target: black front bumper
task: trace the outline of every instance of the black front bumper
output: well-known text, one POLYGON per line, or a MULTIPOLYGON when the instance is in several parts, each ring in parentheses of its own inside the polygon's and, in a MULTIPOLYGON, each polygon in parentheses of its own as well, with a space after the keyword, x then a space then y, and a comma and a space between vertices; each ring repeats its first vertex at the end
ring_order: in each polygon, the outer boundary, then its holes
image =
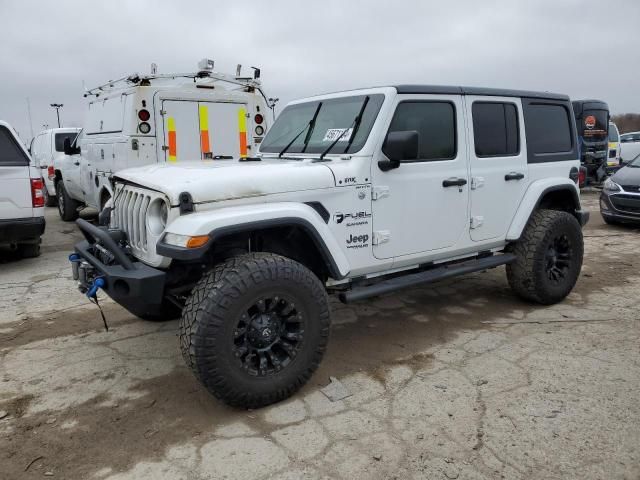
POLYGON ((600 197, 600 208, 601 214, 605 219, 609 219, 627 223, 640 223, 640 195, 632 195, 623 193, 609 194, 603 192, 600 197))
POLYGON ((79 218, 77 224, 87 240, 79 242, 75 245, 75 255, 70 256, 74 278, 78 280, 80 289, 84 294, 91 289, 98 278, 102 278, 104 284, 101 288, 115 301, 137 316, 147 316, 162 313, 162 304, 164 295, 166 276, 164 271, 151 267, 131 257, 121 243, 126 240, 123 232, 95 226, 79 218))
POLYGON ((41 237, 45 230, 45 221, 44 217, 34 217, 32 218, 27 218, 0 220, 0 244, 7 243, 16 243, 34 241, 41 237))

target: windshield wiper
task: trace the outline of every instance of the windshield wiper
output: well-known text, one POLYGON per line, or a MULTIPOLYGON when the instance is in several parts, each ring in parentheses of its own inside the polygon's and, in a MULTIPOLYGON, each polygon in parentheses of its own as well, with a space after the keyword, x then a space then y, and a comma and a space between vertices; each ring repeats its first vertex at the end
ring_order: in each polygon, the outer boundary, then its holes
POLYGON ((300 136, 305 130, 309 129, 308 133, 305 137, 304 145, 302 151, 303 153, 306 148, 310 135, 313 130, 314 125, 320 109, 322 105, 322 102, 320 102, 317 107, 312 118, 303 128, 278 154, 278 158, 281 158, 282 156, 300 136))
POLYGON ((366 107, 370 97, 366 96, 357 115, 351 125, 345 129, 343 133, 338 136, 329 146, 329 147, 322 152, 318 160, 319 162, 324 161, 324 158, 328 153, 340 140, 344 134, 350 130, 348 129, 353 129, 350 136, 349 140, 343 152, 346 153, 352 144, 358 129, 361 123, 364 111, 366 107))

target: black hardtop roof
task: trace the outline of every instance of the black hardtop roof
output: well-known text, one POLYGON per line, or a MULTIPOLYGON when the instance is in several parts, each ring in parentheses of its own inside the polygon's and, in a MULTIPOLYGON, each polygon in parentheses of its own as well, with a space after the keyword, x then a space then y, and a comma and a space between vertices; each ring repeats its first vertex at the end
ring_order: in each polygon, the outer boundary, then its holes
POLYGON ((572 103, 575 113, 581 113, 583 109, 600 109, 609 110, 608 104, 603 101, 595 99, 586 99, 582 100, 574 100, 572 103))
POLYGON ((399 94, 448 94, 467 95, 490 96, 517 97, 533 98, 569 101, 568 95, 545 92, 493 88, 477 87, 453 86, 431 85, 421 85, 411 84, 409 85, 398 85, 394 86, 399 94))

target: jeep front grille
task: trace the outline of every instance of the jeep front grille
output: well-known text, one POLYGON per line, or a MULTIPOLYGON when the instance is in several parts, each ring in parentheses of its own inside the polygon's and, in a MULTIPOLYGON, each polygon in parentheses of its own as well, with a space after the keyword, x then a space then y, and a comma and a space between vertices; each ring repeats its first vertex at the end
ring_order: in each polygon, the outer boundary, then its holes
POLYGON ((158 192, 130 185, 119 186, 116 192, 111 226, 120 229, 126 233, 131 252, 135 257, 152 266, 159 266, 167 262, 165 258, 156 254, 156 245, 160 237, 148 231, 146 219, 150 203, 158 198, 164 199, 163 195, 158 192))

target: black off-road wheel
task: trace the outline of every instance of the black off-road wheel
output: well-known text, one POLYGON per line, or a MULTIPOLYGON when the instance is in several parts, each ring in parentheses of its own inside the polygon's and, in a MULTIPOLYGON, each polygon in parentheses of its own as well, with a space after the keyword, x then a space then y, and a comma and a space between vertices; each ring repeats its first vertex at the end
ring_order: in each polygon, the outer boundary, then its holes
POLYGON ((66 191, 63 181, 61 180, 56 183, 56 191, 59 216, 64 221, 73 221, 78 218, 79 214, 78 212, 79 202, 71 198, 66 191))
POLYGON ((205 275, 194 288, 184 307, 180 323, 180 344, 184 360, 202 384, 215 396, 229 405, 248 408, 257 408, 280 401, 290 396, 307 382, 320 363, 327 346, 330 327, 330 312, 328 300, 323 284, 311 271, 301 264, 290 259, 271 253, 252 253, 233 257, 218 265, 205 275))
POLYGON ((580 225, 574 216, 567 212, 542 209, 533 213, 520 239, 512 248, 512 252, 516 254, 517 260, 506 267, 508 281, 512 289, 517 295, 526 300, 547 305, 559 302, 569 294, 575 285, 581 270, 584 250, 582 231, 580 225))

